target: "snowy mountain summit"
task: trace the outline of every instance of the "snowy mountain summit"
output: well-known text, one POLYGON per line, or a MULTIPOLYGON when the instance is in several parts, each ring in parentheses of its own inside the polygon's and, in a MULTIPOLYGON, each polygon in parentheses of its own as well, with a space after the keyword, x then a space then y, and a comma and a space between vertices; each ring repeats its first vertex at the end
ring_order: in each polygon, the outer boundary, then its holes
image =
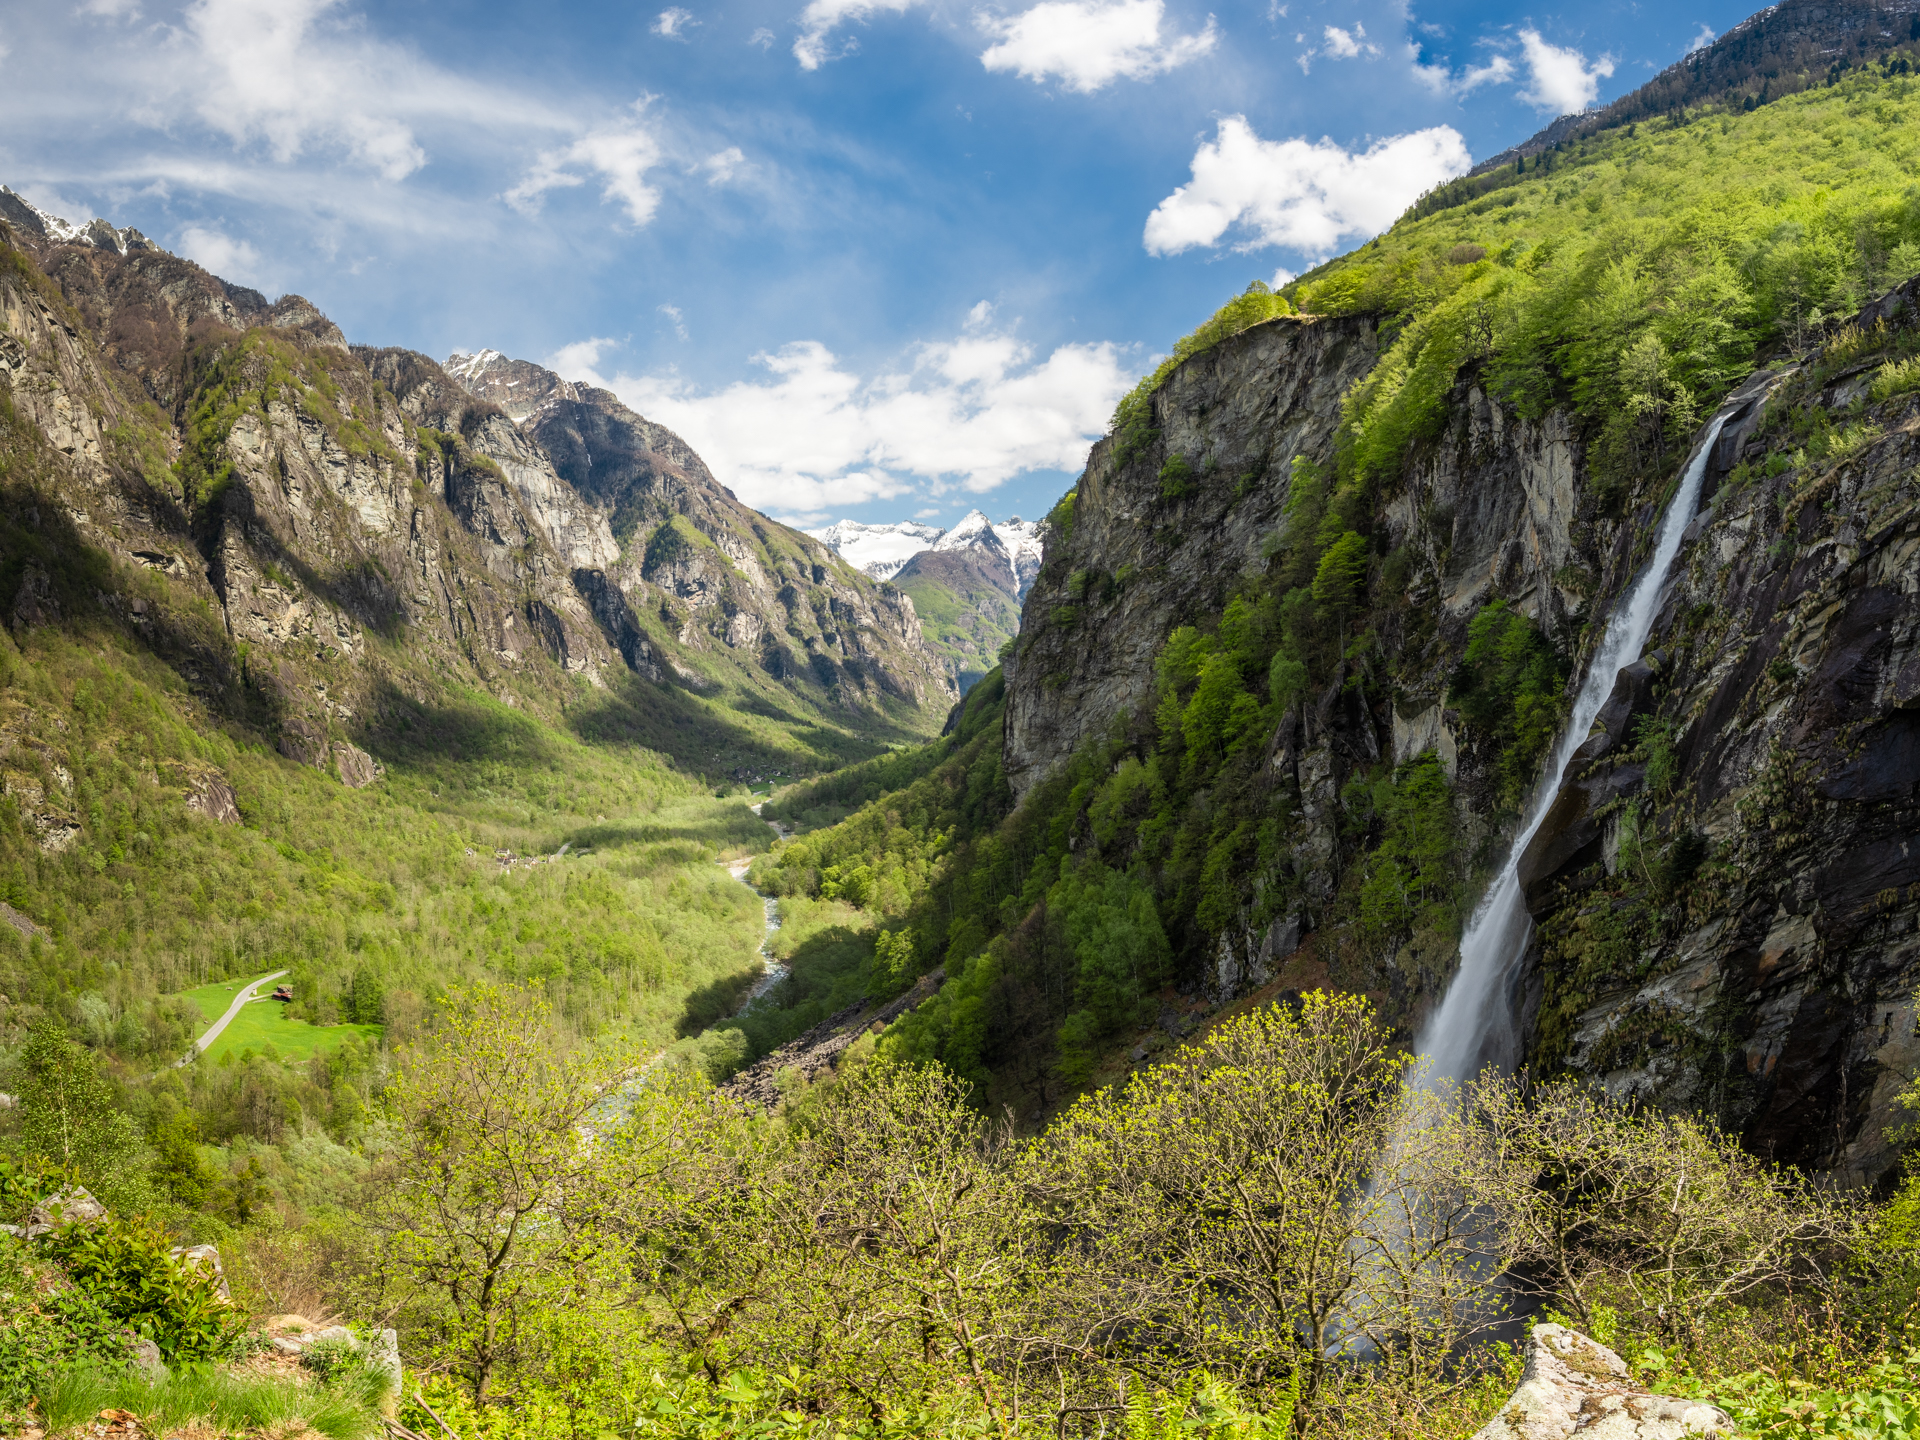
POLYGON ((117 228, 99 217, 83 227, 39 209, 9 187, 0 184, 0 218, 33 234, 60 244, 82 244, 124 255, 140 251, 160 251, 159 247, 133 227, 117 228))
POLYGON ((874 525, 846 519, 810 532, 851 564, 877 579, 892 579, 916 555, 929 550, 939 552, 982 551, 989 564, 1005 567, 1014 596, 1023 598, 1040 567, 1042 522, 1026 521, 1017 516, 996 525, 981 511, 974 509, 948 530, 908 521, 874 525))

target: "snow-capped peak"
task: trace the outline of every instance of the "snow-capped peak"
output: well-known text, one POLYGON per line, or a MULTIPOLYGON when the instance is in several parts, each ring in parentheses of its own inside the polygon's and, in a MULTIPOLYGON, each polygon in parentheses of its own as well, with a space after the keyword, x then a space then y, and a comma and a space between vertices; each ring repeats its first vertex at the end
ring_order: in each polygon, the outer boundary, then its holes
POLYGON ((501 352, 489 348, 476 352, 453 351, 445 368, 448 374, 457 380, 464 382, 477 379, 495 365, 506 363, 508 357, 501 352))
POLYGON ((1006 549, 987 516, 978 509, 969 512, 931 547, 936 550, 949 551, 976 548, 1004 554, 1006 549))
POLYGON ((876 524, 842 520, 824 528, 807 532, 824 543, 850 564, 877 579, 891 579, 916 554, 935 546, 946 532, 938 528, 910 521, 876 524))
POLYGON ((121 229, 98 217, 82 227, 44 211, 4 185, 0 185, 0 218, 60 244, 85 244, 124 255, 137 251, 157 251, 161 249, 133 227, 121 229))
POLYGON ((969 512, 948 531, 910 521, 876 524, 846 520, 809 532, 851 564, 877 579, 892 579, 915 555, 928 550, 950 552, 971 550, 985 553, 988 562, 1007 566, 1016 596, 1023 597, 1040 570, 1042 523, 1024 521, 1017 515, 997 525, 978 509, 969 512))

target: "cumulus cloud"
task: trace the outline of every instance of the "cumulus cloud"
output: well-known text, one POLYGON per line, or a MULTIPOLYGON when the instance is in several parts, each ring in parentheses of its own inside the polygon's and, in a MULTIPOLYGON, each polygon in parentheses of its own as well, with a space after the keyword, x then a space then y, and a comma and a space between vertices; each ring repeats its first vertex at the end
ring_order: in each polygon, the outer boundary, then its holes
POLYGON ((502 197, 522 214, 537 214, 548 191, 582 185, 590 174, 603 182, 602 201, 621 205, 635 226, 644 226, 652 219, 662 195, 647 180, 647 173, 665 160, 665 148, 643 118, 651 97, 642 97, 616 122, 583 135, 570 144, 542 153, 518 184, 502 197))
POLYGON ((1530 70, 1530 88, 1518 92, 1518 97, 1543 111, 1557 115, 1578 113, 1592 106, 1597 97, 1600 80, 1612 76, 1615 68, 1614 57, 1604 54, 1589 65, 1581 51, 1551 45, 1536 31, 1529 28, 1519 32, 1525 62, 1530 70))
POLYGON ((1711 26, 1702 23, 1698 32, 1685 51, 1685 55, 1691 55, 1713 43, 1717 36, 1711 26))
POLYGON ((747 43, 765 51, 770 49, 776 38, 772 30, 765 27, 758 27, 750 35, 747 43))
POLYGON ((687 31, 701 24, 689 10, 675 6, 659 12, 651 28, 652 33, 666 38, 685 40, 687 31))
POLYGON ((816 70, 827 60, 839 58, 857 48, 857 41, 845 40, 837 53, 830 53, 828 42, 834 30, 844 23, 865 20, 872 15, 886 13, 904 13, 920 0, 811 0, 800 16, 801 31, 793 46, 793 53, 804 70, 816 70))
POLYGON ((1363 55, 1376 56, 1381 53, 1378 46, 1367 39, 1364 25, 1356 24, 1351 32, 1339 27, 1327 26, 1324 30, 1325 52, 1335 58, 1353 58, 1363 55))
POLYGON ((1146 221, 1144 242, 1149 253, 1165 255, 1219 243, 1229 230, 1240 227, 1242 250, 1282 244, 1314 256, 1330 252, 1343 237, 1371 235, 1387 228, 1416 197, 1437 183, 1467 172, 1472 162, 1463 137, 1448 125, 1383 139, 1363 152, 1349 152, 1330 139, 1267 141, 1258 136, 1242 115, 1220 120, 1215 140, 1201 144, 1192 162, 1193 179, 1163 200, 1146 221))
POLYGON ((249 242, 232 238, 220 230, 205 226, 189 226, 180 232, 174 243, 176 253, 199 264, 208 271, 224 279, 258 287, 266 287, 267 281, 259 250, 249 242))
POLYGON ((800 341, 754 358, 766 376, 705 392, 673 373, 601 377, 589 367, 554 368, 569 377, 611 386, 629 406, 681 434, 745 503, 787 515, 803 515, 924 490, 985 492, 1028 470, 1078 469, 1132 378, 1113 344, 1063 344, 1041 359, 1015 335, 993 325, 991 309, 976 308, 958 337, 917 345, 900 364, 864 378, 817 341, 800 341))
POLYGON ((1183 36, 1164 32, 1165 0, 1045 0, 1027 11, 1007 18, 980 15, 978 24, 999 41, 982 54, 982 63, 989 71, 1013 71, 1036 82, 1056 77, 1070 90, 1090 94, 1117 79, 1144 79, 1176 68, 1214 50, 1218 31, 1211 16, 1200 33, 1183 36))
POLYGON ((617 344, 615 340, 605 337, 592 337, 565 345, 545 359, 542 364, 566 378, 584 379, 596 384, 603 384, 594 371, 602 351, 617 344))
POLYGON ((1419 62, 1417 52, 1412 71, 1416 79, 1436 95, 1462 97, 1484 85, 1509 83, 1515 76, 1515 68, 1508 56, 1496 54, 1484 65, 1467 67, 1456 74, 1446 63, 1426 65, 1419 62))

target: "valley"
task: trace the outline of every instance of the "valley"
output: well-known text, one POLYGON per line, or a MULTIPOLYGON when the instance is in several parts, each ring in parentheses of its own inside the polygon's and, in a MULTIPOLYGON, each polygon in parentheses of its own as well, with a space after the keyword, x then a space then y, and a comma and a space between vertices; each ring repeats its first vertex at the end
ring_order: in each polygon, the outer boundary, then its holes
POLYGON ((1351 251, 1242 290, 1154 361, 1044 519, 780 523, 743 503, 687 441, 607 390, 493 349, 426 354, 354 342, 299 295, 269 300, 104 219, 81 228, 0 190, 0 1199, 0 1435, 205 1440, 948 1435, 1460 1440, 1571 1433, 1576 1412, 1621 1435, 1897 1436, 1920 1429, 1920 1174, 1920 309, 1920 18, 1789 4, 1757 15, 1610 106, 1576 113, 1440 186, 1351 251))

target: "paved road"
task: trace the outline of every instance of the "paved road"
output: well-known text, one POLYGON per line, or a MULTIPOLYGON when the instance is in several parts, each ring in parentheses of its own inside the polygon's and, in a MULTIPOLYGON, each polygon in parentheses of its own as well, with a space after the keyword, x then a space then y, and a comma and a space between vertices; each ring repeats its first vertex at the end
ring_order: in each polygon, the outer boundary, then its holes
POLYGON ((255 993, 262 986, 288 973, 286 968, 272 973, 244 987, 239 991, 227 1010, 198 1040, 185 1058, 179 1064, 184 1065, 205 1052, 246 1004, 256 997, 255 993))

